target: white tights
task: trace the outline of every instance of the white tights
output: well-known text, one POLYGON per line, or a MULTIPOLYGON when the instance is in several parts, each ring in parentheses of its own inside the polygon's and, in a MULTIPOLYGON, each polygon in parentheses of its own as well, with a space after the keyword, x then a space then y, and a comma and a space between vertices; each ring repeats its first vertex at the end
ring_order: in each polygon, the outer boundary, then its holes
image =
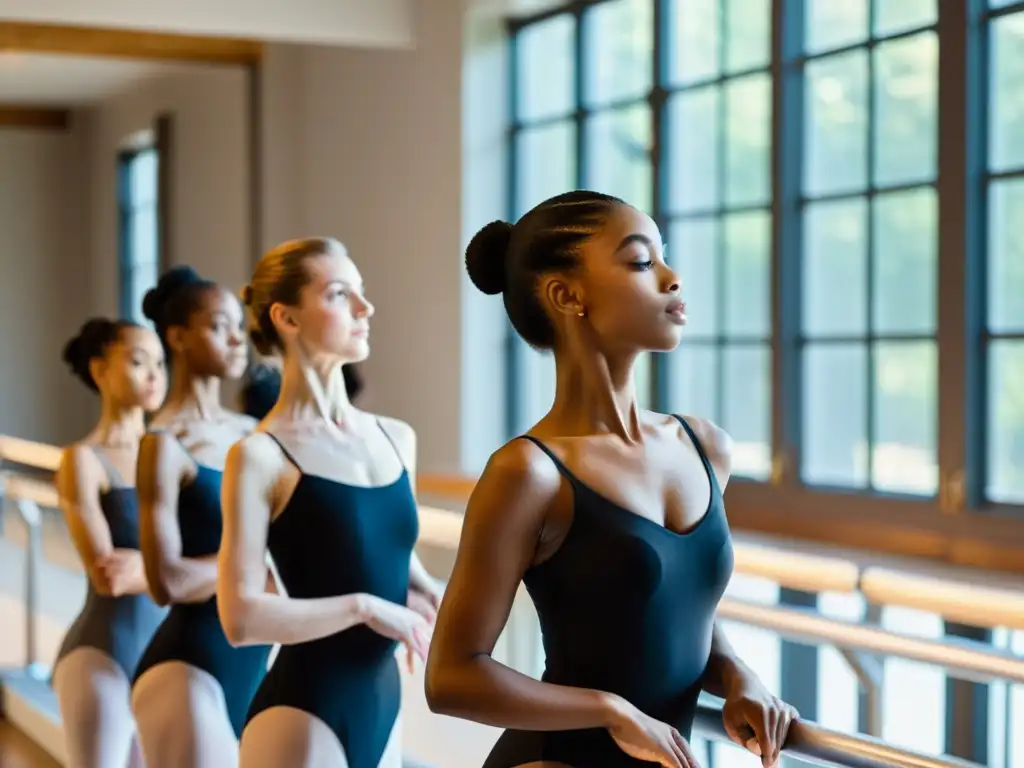
POLYGON ((168 661, 157 665, 146 671, 137 681, 132 692, 132 704, 147 768, 236 768, 238 764, 238 744, 229 719, 225 699, 219 682, 209 673, 182 662, 168 661))
POLYGON ((58 698, 61 714, 68 768, 142 768, 143 764, 130 703, 131 689, 130 680, 118 664, 107 653, 91 647, 81 647, 71 651, 58 662, 54 671, 53 686, 58 698))
MULTIPOLYGON (((284 706, 275 706, 261 712, 251 720, 242 735, 240 750, 240 768, 348 768, 348 763, 342 747, 336 735, 322 720, 300 710, 284 706)), ((378 768, 401 768, 401 717, 396 721, 378 768)))

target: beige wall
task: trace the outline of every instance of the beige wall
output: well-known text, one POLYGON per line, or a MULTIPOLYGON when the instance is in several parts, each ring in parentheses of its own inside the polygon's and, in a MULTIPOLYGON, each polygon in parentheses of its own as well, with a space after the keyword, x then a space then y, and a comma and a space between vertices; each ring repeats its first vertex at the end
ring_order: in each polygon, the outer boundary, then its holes
POLYGON ((0 340, 0 433, 13 433, 44 441, 57 441, 83 427, 82 411, 88 409, 91 396, 67 372, 60 358, 63 343, 72 336, 87 311, 88 299, 79 289, 87 277, 89 260, 87 190, 84 184, 85 135, 80 124, 69 131, 0 129, 0 340))

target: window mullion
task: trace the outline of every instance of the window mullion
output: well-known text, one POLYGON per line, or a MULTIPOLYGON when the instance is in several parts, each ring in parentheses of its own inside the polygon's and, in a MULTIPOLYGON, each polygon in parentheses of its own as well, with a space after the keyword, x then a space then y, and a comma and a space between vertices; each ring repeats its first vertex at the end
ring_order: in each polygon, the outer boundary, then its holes
POLYGON ((802 237, 801 229, 800 182, 802 172, 803 112, 803 73, 799 63, 803 32, 803 3, 772 0, 772 195, 773 199, 771 275, 772 305, 772 432, 773 482, 794 485, 799 484, 801 363, 800 356, 801 259, 802 237))
MULTIPOLYGON (((969 109, 968 99, 984 99, 965 75, 969 53, 968 40, 971 33, 967 3, 939 3, 938 18, 940 49, 938 81, 938 286, 937 309, 938 374, 937 445, 940 499, 945 512, 957 512, 961 506, 946 492, 950 479, 967 470, 969 459, 977 463, 969 469, 981 469, 980 458, 971 448, 969 438, 976 430, 980 436, 981 421, 969 413, 969 404, 981 402, 981 392, 968 387, 971 363, 968 347, 968 327, 977 328, 978 319, 970 316, 967 298, 975 274, 983 265, 971 263, 971 254, 980 255, 983 251, 979 221, 982 201, 980 167, 972 171, 970 164, 980 164, 984 147, 969 146, 984 142, 984 128, 976 124, 968 131, 968 123, 983 117, 983 109, 969 109)), ((972 471, 969 478, 974 500, 978 500, 983 480, 972 471)))

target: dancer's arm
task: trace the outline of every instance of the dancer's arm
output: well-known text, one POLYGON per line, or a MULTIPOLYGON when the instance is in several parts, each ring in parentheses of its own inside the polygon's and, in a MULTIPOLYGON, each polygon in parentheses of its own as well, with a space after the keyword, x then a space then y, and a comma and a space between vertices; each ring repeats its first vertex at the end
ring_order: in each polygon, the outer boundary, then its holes
POLYGON ((539 731, 566 730, 613 726, 630 708, 621 698, 599 691, 543 683, 495 661, 491 656, 497 639, 505 626, 522 576, 534 559, 546 515, 560 488, 560 477, 551 463, 529 442, 516 439, 494 454, 469 499, 454 569, 440 609, 427 668, 426 691, 429 707, 435 712, 502 727, 539 731))
POLYGON ((139 552, 114 548, 109 526, 100 506, 99 497, 107 477, 104 468, 91 449, 82 443, 65 449, 55 478, 62 512, 77 551, 93 588, 102 595, 114 596, 145 593, 147 586, 139 552))
POLYGON ((216 555, 194 558, 183 557, 180 527, 178 517, 178 500, 180 484, 193 464, 176 439, 163 432, 145 435, 140 445, 137 474, 137 487, 140 509, 140 539, 150 593, 157 604, 202 602, 213 596, 216 586, 216 555))
POLYGON ((266 541, 276 487, 288 463, 268 436, 257 433, 235 444, 228 453, 222 492, 224 524, 219 559, 218 604, 222 623, 229 641, 237 645, 278 643, 291 644, 312 641, 373 620, 382 611, 411 617, 413 612, 369 595, 357 594, 308 599, 293 598, 267 591, 266 541))

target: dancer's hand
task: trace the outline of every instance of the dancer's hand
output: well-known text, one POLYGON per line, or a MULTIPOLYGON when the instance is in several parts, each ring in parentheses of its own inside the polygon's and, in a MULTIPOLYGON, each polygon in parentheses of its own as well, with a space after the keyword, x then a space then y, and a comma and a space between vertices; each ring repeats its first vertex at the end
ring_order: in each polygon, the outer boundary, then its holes
POLYGON ((428 654, 431 631, 431 627, 423 616, 407 607, 398 605, 374 596, 367 596, 364 623, 377 633, 403 644, 407 650, 407 657, 411 670, 417 657, 425 663, 428 654))
POLYGON ((689 745, 676 728, 650 717, 623 700, 616 707, 615 723, 607 730, 622 750, 636 759, 655 763, 666 768, 700 768, 689 745))
POLYGON ((438 604, 433 600, 431 595, 426 593, 415 587, 411 587, 408 592, 407 599, 407 607, 423 617, 432 629, 436 621, 438 604))
POLYGON ((780 751, 783 747, 792 722, 800 718, 796 710, 770 693, 753 674, 747 674, 740 677, 727 696, 723 708, 723 724, 729 736, 735 743, 760 757, 764 768, 770 768, 778 763, 780 751))
POLYGON ((100 560, 97 570, 100 576, 99 582, 105 589, 100 590, 104 595, 116 597, 129 593, 134 585, 144 578, 142 561, 139 551, 130 549, 114 549, 110 554, 100 560))

